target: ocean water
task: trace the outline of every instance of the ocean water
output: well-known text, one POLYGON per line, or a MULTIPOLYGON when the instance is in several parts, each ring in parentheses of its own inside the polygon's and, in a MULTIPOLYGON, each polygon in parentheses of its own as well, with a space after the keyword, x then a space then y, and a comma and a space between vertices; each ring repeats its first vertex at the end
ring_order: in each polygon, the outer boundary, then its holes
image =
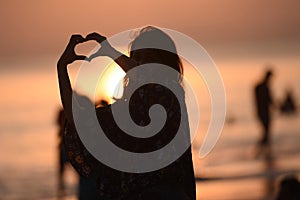
MULTIPOLYGON (((256 120, 253 104, 253 85, 264 75, 263 60, 258 59, 254 60, 233 60, 216 61, 223 79, 226 92, 227 108, 226 122, 218 142, 213 150, 204 158, 199 159, 199 150, 208 127, 210 114, 210 98, 206 88, 199 81, 199 90, 201 102, 201 108, 200 112, 202 121, 199 125, 199 129, 193 142, 193 157, 196 176, 201 178, 197 183, 197 199, 209 200, 250 199, 272 199, 276 194, 280 179, 287 174, 294 174, 299 175, 300 169, 300 115, 290 116, 282 116, 278 111, 274 109, 272 128, 272 159, 254 158, 255 145, 260 135, 260 127, 256 120)), ((0 89, 2 96, 0 100, 0 191, 0 199, 14 200, 21 199, 68 199, 76 199, 78 178, 70 166, 67 170, 65 194, 59 196, 57 182, 57 134, 56 117, 60 105, 58 87, 54 59, 42 59, 38 61, 7 64, 5 69, 0 73, 0 89)), ((287 88, 292 88, 297 105, 300 105, 300 89, 299 85, 300 69, 300 58, 274 58, 274 77, 272 81, 272 88, 274 99, 278 102, 282 101, 287 88)), ((187 76, 192 76, 188 68, 186 72, 187 76)))

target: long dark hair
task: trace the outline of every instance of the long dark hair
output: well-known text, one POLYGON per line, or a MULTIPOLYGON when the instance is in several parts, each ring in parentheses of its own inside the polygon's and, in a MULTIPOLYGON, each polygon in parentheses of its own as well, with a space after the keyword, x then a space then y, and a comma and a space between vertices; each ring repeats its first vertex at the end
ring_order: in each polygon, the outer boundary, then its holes
MULTIPOLYGON (((132 41, 129 46, 129 54, 130 58, 135 60, 139 65, 150 63, 156 63, 165 65, 170 67, 178 72, 178 77, 166 77, 166 79, 170 78, 174 81, 181 85, 182 85, 183 73, 183 66, 180 57, 178 56, 176 47, 174 41, 170 37, 170 36, 161 30, 152 26, 148 26, 141 29, 136 35, 132 41)), ((143 77, 138 75, 134 77, 130 77, 127 73, 123 80, 123 97, 129 82, 134 81, 133 79, 138 79, 143 77)))
POLYGON ((130 57, 136 60, 140 64, 153 63, 157 63, 169 66, 175 70, 179 73, 178 82, 181 83, 183 74, 183 68, 181 60, 178 55, 176 47, 174 41, 166 33, 159 29, 152 26, 148 26, 141 29, 137 35, 131 43, 129 47, 129 53, 130 57))

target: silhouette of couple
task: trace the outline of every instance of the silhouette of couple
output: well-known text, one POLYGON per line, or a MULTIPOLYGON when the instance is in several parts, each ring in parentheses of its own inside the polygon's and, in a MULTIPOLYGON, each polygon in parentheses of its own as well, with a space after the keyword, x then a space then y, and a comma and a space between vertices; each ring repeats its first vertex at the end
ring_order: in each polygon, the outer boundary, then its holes
POLYGON ((270 84, 273 74, 272 69, 266 70, 263 80, 256 85, 255 86, 254 92, 256 109, 257 116, 262 128, 262 136, 258 142, 259 152, 264 152, 268 154, 269 149, 270 145, 270 130, 272 118, 272 114, 271 109, 272 107, 276 107, 280 108, 281 113, 284 114, 292 114, 296 112, 296 107, 294 101, 292 97, 292 92, 288 91, 285 99, 280 106, 275 104, 274 102, 272 93, 270 89, 270 84))
MULTIPOLYGON (((183 73, 183 67, 180 59, 177 53, 175 45, 171 38, 161 30, 151 26, 142 29, 130 45, 129 57, 125 56, 110 45, 106 38, 97 33, 91 33, 85 38, 80 35, 73 35, 57 64, 57 68, 61 99, 64 109, 67 121, 64 134, 64 139, 70 162, 80 175, 94 184, 89 190, 88 194, 82 195, 81 199, 126 199, 130 200, 147 199, 196 199, 194 174, 190 142, 189 124, 187 118, 186 108, 182 109, 180 102, 184 102, 183 106, 185 107, 184 91, 181 84, 183 73), (129 107, 130 115, 135 123, 140 126, 145 126, 151 123, 151 119, 148 113, 151 106, 155 104, 159 104, 165 108, 167 118, 163 128, 156 134, 147 138, 134 137, 125 133, 119 128, 114 119, 112 112, 112 105, 105 105, 96 109, 97 118, 106 136, 117 146, 130 152, 143 153, 151 152, 159 149, 170 143, 177 133, 180 124, 184 125, 180 133, 183 138, 180 145, 187 145, 188 147, 174 162, 160 169, 154 171, 142 173, 131 173, 113 169, 94 158, 82 143, 76 130, 73 116, 72 105, 72 95, 75 94, 76 98, 85 98, 76 94, 72 89, 67 69, 68 65, 77 60, 85 60, 90 61, 97 56, 107 56, 113 59, 127 74, 124 79, 124 92, 123 97, 115 102, 114 104, 124 101, 130 100, 129 107), (163 77, 163 81, 170 83, 176 86, 180 92, 180 97, 175 96, 168 88, 162 85, 153 83, 143 85, 135 90, 133 94, 129 96, 128 91, 133 84, 140 81, 146 76, 159 76, 160 74, 138 74, 131 75, 128 72, 138 66, 151 63, 163 64, 178 72, 176 76, 167 76, 163 77), (76 55, 74 49, 76 45, 90 40, 94 40, 101 44, 101 48, 94 54, 89 57, 82 55, 76 55)), ((161 159, 167 158, 174 155, 166 151, 160 155, 161 159)), ((175 146, 172 152, 176 154, 177 150, 175 146)), ((80 105, 80 109, 84 109, 84 105, 80 105)), ((90 105, 95 105, 91 101, 90 105)))
MULTIPOLYGON (((294 102, 291 91, 288 91, 285 99, 280 106, 274 102, 273 96, 270 87, 271 81, 273 76, 273 71, 269 67, 265 72, 261 81, 255 85, 254 89, 254 93, 256 110, 257 117, 260 124, 262 128, 262 133, 257 145, 255 156, 264 156, 266 167, 266 172, 271 174, 274 169, 274 158, 272 154, 271 143, 271 133, 270 129, 272 122, 272 108, 279 108, 282 114, 291 114, 296 112, 294 102), (283 111, 282 109, 286 109, 283 111)), ((281 182, 278 194, 276 198, 277 200, 281 200, 300 199, 300 184, 296 176, 286 176, 281 182)), ((267 190, 267 195, 270 196, 274 195, 275 188, 274 185, 276 176, 272 175, 273 176, 267 176, 266 186, 267 190)))

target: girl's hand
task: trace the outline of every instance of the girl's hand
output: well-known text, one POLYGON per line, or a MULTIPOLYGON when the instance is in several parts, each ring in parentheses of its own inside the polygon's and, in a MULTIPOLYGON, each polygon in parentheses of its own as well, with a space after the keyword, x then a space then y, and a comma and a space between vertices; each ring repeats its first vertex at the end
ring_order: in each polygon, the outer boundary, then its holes
POLYGON ((86 39, 82 37, 83 36, 76 34, 78 35, 72 35, 68 44, 65 50, 61 56, 58 62, 58 64, 67 65, 72 63, 77 60, 84 60, 88 57, 81 55, 76 55, 75 51, 74 49, 77 44, 82 43, 86 41, 86 39))
POLYGON ((88 61, 90 61, 94 58, 98 57, 99 56, 107 56, 114 60, 122 69, 126 72, 135 67, 139 64, 134 60, 130 58, 113 48, 109 43, 105 37, 97 33, 92 33, 88 35, 87 34, 86 40, 94 40, 98 42, 101 46, 98 51, 87 58, 88 61))
POLYGON ((114 49, 113 48, 108 42, 105 37, 95 32, 94 33, 88 34, 86 38, 86 40, 94 40, 98 42, 101 46, 98 51, 90 56, 89 55, 88 61, 90 61, 94 58, 100 56, 107 56, 111 57, 111 51, 112 53, 114 49))

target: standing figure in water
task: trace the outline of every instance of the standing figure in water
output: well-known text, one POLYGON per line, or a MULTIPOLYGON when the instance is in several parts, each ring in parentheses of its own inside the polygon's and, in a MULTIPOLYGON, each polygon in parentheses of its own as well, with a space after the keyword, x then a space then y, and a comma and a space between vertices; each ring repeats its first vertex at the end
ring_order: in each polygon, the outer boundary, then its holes
POLYGON ((271 117, 270 108, 273 103, 272 97, 269 85, 272 76, 272 72, 271 70, 267 70, 264 77, 262 81, 255 86, 255 99, 257 115, 258 119, 262 126, 263 130, 262 136, 258 144, 261 152, 265 147, 269 147, 270 139, 270 129, 271 117))

